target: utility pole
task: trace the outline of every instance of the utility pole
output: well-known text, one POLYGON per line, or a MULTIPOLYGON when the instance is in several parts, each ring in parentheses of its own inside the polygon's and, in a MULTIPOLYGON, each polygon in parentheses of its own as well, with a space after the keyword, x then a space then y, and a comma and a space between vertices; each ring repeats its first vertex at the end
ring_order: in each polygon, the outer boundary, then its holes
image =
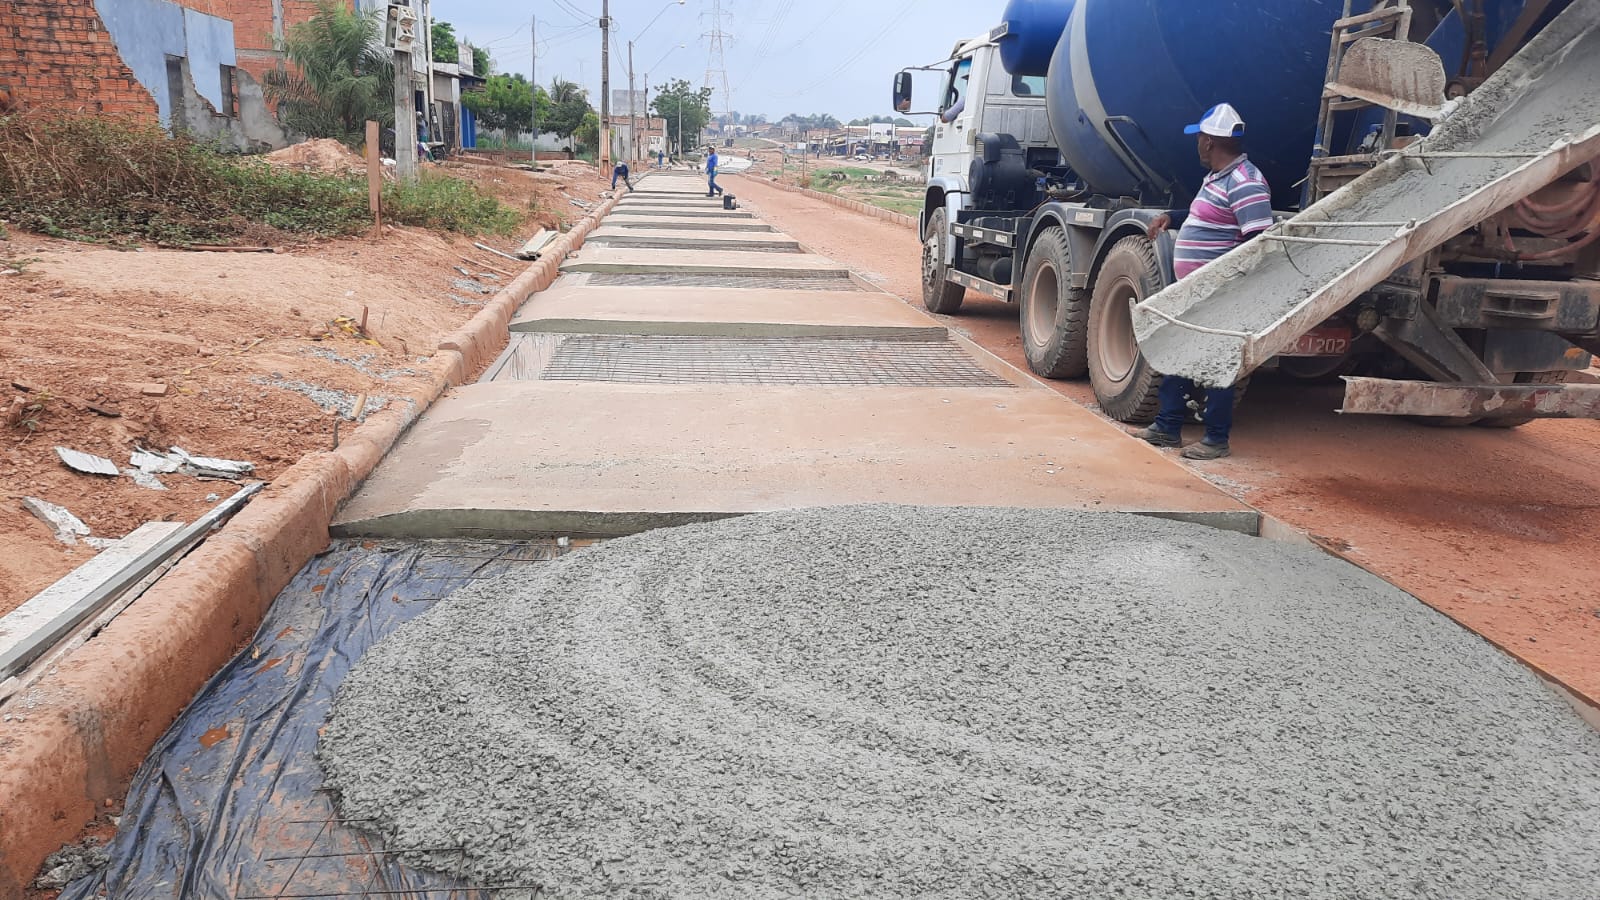
MULTIPOLYGON (((528 88, 528 98, 533 104, 533 133, 528 140, 528 163, 534 168, 539 168, 539 16, 532 16, 528 21, 528 34, 533 45, 533 63, 528 69, 528 77, 533 78, 533 82, 528 88)), ((510 145, 510 138, 505 142, 510 145)))
POLYGON ((611 157, 610 124, 610 95, 609 58, 611 19, 609 15, 609 0, 602 0, 602 16, 600 20, 602 39, 602 80, 599 140, 600 146, 597 150, 597 162, 603 173, 608 170, 611 157))
MULTIPOLYGON (((405 25, 404 20, 395 22, 394 78, 395 156, 397 177, 407 181, 417 178, 418 170, 416 116, 412 89, 413 57, 410 48, 416 45, 414 33, 410 42, 400 39, 405 25)), ((401 20, 400 10, 410 11, 411 7, 407 4, 403 6, 390 6, 391 14, 401 20)), ((415 29, 415 17, 410 20, 415 29)))
POLYGON ((637 146, 638 140, 638 125, 636 112, 635 87, 633 68, 633 55, 634 43, 631 39, 628 43, 628 75, 629 97, 629 136, 627 157, 630 162, 637 162, 639 158, 637 146))

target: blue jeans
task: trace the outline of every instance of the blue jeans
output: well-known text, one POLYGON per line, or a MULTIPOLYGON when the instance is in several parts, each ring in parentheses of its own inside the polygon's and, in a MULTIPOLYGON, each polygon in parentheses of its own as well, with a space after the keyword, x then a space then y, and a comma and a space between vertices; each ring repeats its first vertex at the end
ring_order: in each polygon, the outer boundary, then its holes
MULTIPOLYGON (((1194 382, 1189 379, 1176 376, 1165 376, 1159 389, 1160 410, 1152 426, 1154 430, 1173 435, 1180 434, 1181 428, 1188 416, 1186 396, 1197 389, 1194 382)), ((1205 443, 1216 445, 1228 444, 1232 424, 1235 392, 1233 387, 1204 389, 1206 401, 1203 419, 1205 426, 1205 443)))
POLYGON ((615 173, 611 184, 611 188, 614 192, 619 178, 623 181, 631 191, 633 187, 630 176, 621 176, 615 173))
POLYGON ((716 172, 712 172, 708 174, 708 196, 724 193, 722 189, 716 184, 716 172))

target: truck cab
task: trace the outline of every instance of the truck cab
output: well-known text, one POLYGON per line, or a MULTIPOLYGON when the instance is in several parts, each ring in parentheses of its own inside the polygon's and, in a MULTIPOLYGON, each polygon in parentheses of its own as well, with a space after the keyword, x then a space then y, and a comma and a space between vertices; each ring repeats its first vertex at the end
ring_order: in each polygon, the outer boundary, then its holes
MULTIPOLYGON (((926 177, 927 188, 920 218, 920 234, 924 244, 924 300, 934 312, 951 313, 958 310, 964 286, 944 279, 942 275, 954 269, 956 242, 950 239, 949 227, 972 202, 974 168, 981 158, 978 135, 988 133, 1010 135, 1027 154, 1054 164, 1058 154, 1053 145, 1045 98, 1045 79, 1040 76, 1011 76, 1001 64, 997 30, 957 43, 946 62, 923 70, 941 72, 942 77, 926 177), (941 274, 937 282, 928 281, 932 271, 941 274)), ((910 79, 906 77, 896 81, 896 106, 903 112, 911 112, 910 79)))

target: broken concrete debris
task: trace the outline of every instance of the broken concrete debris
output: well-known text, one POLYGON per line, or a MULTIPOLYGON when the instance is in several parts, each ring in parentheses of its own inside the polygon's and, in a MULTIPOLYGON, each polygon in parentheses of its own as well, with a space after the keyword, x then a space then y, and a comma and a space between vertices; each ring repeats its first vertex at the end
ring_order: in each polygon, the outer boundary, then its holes
POLYGON ((516 252, 518 257, 525 260, 539 260, 542 250, 558 236, 555 232, 542 228, 537 232, 516 252))
POLYGON ((238 480, 254 472, 255 465, 249 462, 194 455, 174 445, 167 454, 158 453, 140 448, 130 454, 129 464, 145 475, 153 476, 158 474, 177 473, 194 477, 238 480))
POLYGON ((56 537, 61 543, 71 546, 77 545, 80 538, 87 538, 91 533, 90 528, 64 507, 33 497, 24 497, 22 501, 24 508, 52 528, 56 537))
POLYGON ((87 474, 115 477, 121 474, 116 464, 110 460, 96 455, 74 450, 56 445, 55 452, 64 464, 73 470, 87 474))

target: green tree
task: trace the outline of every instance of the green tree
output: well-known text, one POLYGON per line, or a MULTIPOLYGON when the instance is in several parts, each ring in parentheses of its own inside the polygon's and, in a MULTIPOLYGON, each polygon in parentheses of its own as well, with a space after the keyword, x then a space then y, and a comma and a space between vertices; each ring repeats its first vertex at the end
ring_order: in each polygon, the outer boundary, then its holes
POLYGON ((474 46, 472 48, 474 75, 480 78, 487 78, 491 74, 492 66, 491 55, 487 49, 474 46))
POLYGON ((450 23, 436 20, 431 25, 432 61, 442 63, 459 63, 459 51, 458 40, 450 23))
MULTIPOLYGON (((552 132, 565 139, 573 138, 585 123, 585 119, 594 112, 587 99, 587 92, 577 84, 557 77, 552 81, 549 91, 551 107, 549 116, 541 116, 540 129, 552 132)), ((598 130, 598 117, 596 116, 596 133, 598 130)), ((587 146, 595 146, 597 139, 587 146)))
POLYGON ((520 73, 510 75, 497 75, 489 77, 482 89, 464 94, 461 101, 474 115, 481 126, 487 129, 514 132, 525 132, 531 130, 534 98, 538 99, 541 130, 547 128, 547 122, 552 113, 551 97, 541 88, 536 88, 520 73))
POLYGON ((684 136, 698 134, 711 119, 710 100, 712 93, 711 87, 695 89, 686 80, 678 79, 657 88, 658 93, 651 102, 651 110, 654 115, 665 120, 671 142, 681 153, 684 148, 684 136))
POLYGON ((583 117, 572 135, 580 146, 590 149, 598 149, 599 139, 599 117, 591 108, 583 117))
POLYGON ((281 44, 291 67, 269 71, 265 79, 267 96, 276 104, 279 119, 288 129, 308 136, 334 138, 356 147, 364 138, 365 122, 370 119, 393 125, 393 79, 392 56, 383 43, 383 23, 376 13, 355 13, 336 0, 319 0, 317 12, 309 20, 291 27, 281 44))

